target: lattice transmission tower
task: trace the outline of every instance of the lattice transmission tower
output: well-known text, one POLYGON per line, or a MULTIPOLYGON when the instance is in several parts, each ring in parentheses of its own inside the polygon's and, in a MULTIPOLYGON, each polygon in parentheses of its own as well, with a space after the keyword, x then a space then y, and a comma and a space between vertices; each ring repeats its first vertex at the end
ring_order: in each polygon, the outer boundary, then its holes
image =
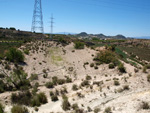
POLYGON ((41 0, 35 0, 34 8, 33 15, 32 26, 31 31, 33 32, 37 32, 44 33, 43 22, 42 8, 42 5, 41 0))

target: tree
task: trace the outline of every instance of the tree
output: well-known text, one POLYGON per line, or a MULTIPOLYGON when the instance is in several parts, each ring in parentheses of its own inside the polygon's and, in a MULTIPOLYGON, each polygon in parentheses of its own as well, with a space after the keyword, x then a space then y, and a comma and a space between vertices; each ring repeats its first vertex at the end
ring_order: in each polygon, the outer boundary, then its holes
POLYGON ((10 48, 8 52, 6 54, 6 59, 12 62, 23 62, 24 61, 24 57, 23 53, 19 50, 15 48, 10 48))

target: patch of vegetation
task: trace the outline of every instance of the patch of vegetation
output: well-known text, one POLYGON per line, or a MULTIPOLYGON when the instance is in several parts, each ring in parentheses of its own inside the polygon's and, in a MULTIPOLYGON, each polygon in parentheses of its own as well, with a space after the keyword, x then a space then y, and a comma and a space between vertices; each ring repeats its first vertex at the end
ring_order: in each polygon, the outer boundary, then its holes
POLYGON ((94 113, 99 113, 100 112, 100 108, 95 108, 94 111, 94 113))
POLYGON ((0 45, 0 59, 3 59, 5 56, 6 51, 10 49, 11 48, 17 47, 15 48, 17 48, 21 46, 22 42, 23 41, 14 41, 13 43, 13 41, 9 43, 6 42, 8 41, 2 41, 0 45))
POLYGON ((58 79, 57 82, 60 86, 61 85, 65 83, 66 82, 65 79, 58 79))
POLYGON ((142 109, 150 109, 150 107, 148 103, 149 102, 142 102, 142 109))
POLYGON ((40 106, 41 104, 45 104, 49 101, 47 101, 47 97, 46 97, 45 93, 41 92, 41 93, 35 95, 31 101, 31 106, 34 106, 32 107, 36 106, 40 106))
POLYGON ((123 64, 121 62, 118 67, 118 70, 122 73, 126 73, 126 70, 123 64))
POLYGON ((24 52, 26 55, 29 55, 29 50, 27 49, 25 49, 24 52))
POLYGON ((60 37, 58 41, 60 42, 58 43, 61 43, 63 45, 67 45, 68 43, 66 39, 61 37, 60 37))
POLYGON ((109 64, 109 69, 111 69, 115 68, 115 65, 112 63, 109 64))
POLYGON ((92 63, 91 62, 90 67, 94 67, 94 63, 92 63))
POLYGON ((94 59, 96 61, 101 62, 99 63, 104 63, 108 64, 116 60, 115 55, 114 53, 108 50, 104 51, 102 51, 99 53, 97 55, 94 59))
POLYGON ((54 85, 57 85, 58 78, 55 76, 53 78, 52 76, 52 81, 54 85))
POLYGON ((115 80, 114 83, 115 86, 119 86, 120 84, 118 80, 115 80))
POLYGON ((15 71, 9 74, 11 75, 6 75, 6 78, 5 78, 7 82, 7 87, 16 89, 17 91, 17 89, 20 90, 25 90, 30 88, 31 87, 30 82, 27 78, 28 75, 24 72, 25 71, 21 69, 23 68, 18 67, 18 68, 13 70, 15 71))
POLYGON ((148 75, 147 76, 147 81, 150 82, 150 74, 148 75))
POLYGON ((111 113, 111 107, 107 107, 106 109, 105 107, 104 113, 111 113))
POLYGON ((17 94, 18 93, 12 93, 11 98, 12 103, 15 104, 24 105, 31 106, 35 107, 33 106, 41 106, 39 105, 47 103, 47 98, 45 94, 41 92, 42 93, 36 94, 31 94, 30 91, 24 91, 26 92, 21 92, 17 94))
POLYGON ((34 80, 38 80, 38 75, 36 74, 31 74, 30 80, 33 81, 34 80))
POLYGON ((92 79, 91 76, 87 75, 86 78, 86 80, 91 80, 92 79))
POLYGON ((75 46, 74 44, 75 49, 84 49, 84 45, 85 45, 83 42, 78 41, 74 42, 75 46))
POLYGON ((8 61, 15 62, 24 62, 24 58, 25 58, 22 52, 19 50, 15 48, 10 48, 6 54, 6 58, 8 61))
POLYGON ((143 72, 146 73, 147 73, 147 67, 145 65, 143 68, 143 72))
POLYGON ((62 105, 62 109, 65 111, 70 110, 71 105, 70 104, 68 100, 68 97, 65 95, 62 96, 63 100, 62 105))
POLYGON ((148 69, 150 69, 150 64, 147 64, 146 67, 148 69))
POLYGON ((58 99, 57 95, 52 95, 51 98, 51 100, 55 102, 59 100, 58 99))
POLYGON ((129 88, 130 90, 129 85, 124 85, 123 88, 125 90, 129 90, 129 88))
POLYGON ((84 87, 88 85, 89 85, 89 81, 88 80, 84 80, 81 84, 82 87, 84 87))
POLYGON ((73 110, 75 110, 79 109, 79 107, 77 103, 76 103, 72 105, 73 110))
POLYGON ((4 107, 0 102, 0 113, 4 113, 4 107))
POLYGON ((79 90, 78 89, 78 86, 75 84, 72 85, 72 90, 75 91, 79 90))
POLYGON ((53 82, 48 82, 44 85, 48 88, 54 88, 54 86, 53 82))
POLYGON ((66 79, 66 83, 71 83, 72 81, 72 79, 68 77, 66 79))
POLYGON ((26 91, 24 92, 16 94, 18 93, 12 93, 11 98, 11 100, 13 104, 26 105, 30 105, 32 96, 33 95, 29 92, 31 91, 26 91))
POLYGON ((124 46, 120 46, 119 49, 123 50, 129 53, 132 53, 137 56, 141 59, 145 60, 150 61, 150 51, 149 53, 150 49, 147 47, 137 47, 131 46, 133 47, 124 46))
POLYGON ((11 112, 14 113, 29 113, 28 109, 25 107, 18 105, 16 105, 12 107, 11 112))

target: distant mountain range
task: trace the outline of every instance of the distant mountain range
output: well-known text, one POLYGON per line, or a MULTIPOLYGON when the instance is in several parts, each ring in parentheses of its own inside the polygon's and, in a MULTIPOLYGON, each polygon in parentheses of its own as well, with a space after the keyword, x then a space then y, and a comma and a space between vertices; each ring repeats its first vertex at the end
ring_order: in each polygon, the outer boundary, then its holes
POLYGON ((150 36, 143 36, 139 37, 134 37, 132 38, 141 39, 150 39, 150 36))
POLYGON ((89 34, 85 32, 78 33, 66 32, 58 32, 53 34, 59 34, 72 35, 82 38, 92 38, 93 37, 102 39, 106 39, 110 38, 115 39, 125 39, 129 38, 138 39, 150 39, 150 36, 146 36, 134 37, 126 37, 120 34, 115 36, 107 36, 103 34, 89 34))
POLYGON ((76 34, 77 37, 84 38, 95 38, 106 39, 110 38, 111 39, 126 39, 126 37, 122 35, 111 36, 107 36, 103 34, 87 34, 86 32, 82 32, 78 34, 76 34))

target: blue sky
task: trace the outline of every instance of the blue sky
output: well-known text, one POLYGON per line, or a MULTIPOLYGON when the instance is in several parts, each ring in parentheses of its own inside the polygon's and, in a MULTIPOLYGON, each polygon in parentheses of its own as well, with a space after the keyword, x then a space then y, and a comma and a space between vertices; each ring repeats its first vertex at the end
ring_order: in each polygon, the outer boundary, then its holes
MULTIPOLYGON (((98 33, 102 33, 106 35, 112 35, 123 34, 123 35, 132 37, 137 36, 150 36, 150 0, 42 0, 43 16, 44 28, 44 32, 50 32, 50 19, 52 12, 53 14, 55 19, 54 20, 55 24, 54 25, 54 32, 68 32, 77 33, 81 32, 94 33, 94 34, 98 33)), ((0 0, 0 27, 14 27, 18 29, 23 30, 30 31, 31 27, 33 12, 34 0, 0 0)))

